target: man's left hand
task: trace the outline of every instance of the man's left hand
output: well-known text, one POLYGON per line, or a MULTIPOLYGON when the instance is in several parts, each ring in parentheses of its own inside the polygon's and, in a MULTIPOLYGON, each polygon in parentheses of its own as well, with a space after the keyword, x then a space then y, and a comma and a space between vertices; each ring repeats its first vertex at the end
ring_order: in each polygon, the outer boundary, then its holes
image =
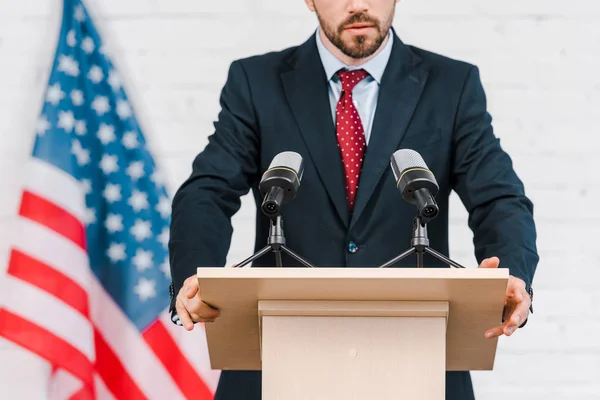
MULTIPOLYGON (((531 299, 526 290, 526 283, 521 279, 513 276, 509 276, 507 290, 504 304, 503 323, 492 328, 485 332, 485 337, 489 339, 497 337, 502 335, 511 336, 525 321, 528 317, 531 304, 531 299)), ((498 268, 500 260, 496 257, 492 257, 482 261, 479 268, 498 268)))

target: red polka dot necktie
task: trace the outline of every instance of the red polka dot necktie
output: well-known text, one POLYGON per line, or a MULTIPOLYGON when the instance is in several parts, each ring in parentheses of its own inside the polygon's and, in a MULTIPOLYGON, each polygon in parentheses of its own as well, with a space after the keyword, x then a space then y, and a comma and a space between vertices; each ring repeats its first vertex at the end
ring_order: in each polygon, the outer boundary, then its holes
POLYGON ((354 206, 362 164, 366 147, 364 128, 359 115, 353 101, 352 92, 355 86, 369 74, 366 71, 362 70, 344 71, 339 71, 338 75, 342 84, 342 92, 336 108, 336 130, 338 145, 340 149, 345 172, 346 191, 349 210, 352 212, 354 206))

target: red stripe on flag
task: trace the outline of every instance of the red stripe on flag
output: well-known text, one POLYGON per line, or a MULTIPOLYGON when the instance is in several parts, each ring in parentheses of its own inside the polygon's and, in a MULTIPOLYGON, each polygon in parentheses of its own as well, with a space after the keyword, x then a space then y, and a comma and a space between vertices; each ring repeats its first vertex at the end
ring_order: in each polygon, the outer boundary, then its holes
MULTIPOLYGON (((115 398, 132 400, 139 399, 147 399, 141 390, 128 373, 115 353, 105 340, 97 329, 95 329, 96 367, 97 372, 104 382, 106 386, 115 398)), ((131 355, 135 358, 135 353, 131 355)))
POLYGON ((143 333, 143 337, 157 356, 187 399, 206 400, 213 400, 213 395, 205 383, 190 363, 174 340, 160 321, 156 321, 143 333))
POLYGON ((49 331, 21 317, 6 310, 0 309, 0 335, 29 350, 47 360, 58 368, 62 368, 70 373, 75 377, 81 380, 91 393, 94 393, 93 366, 91 362, 85 355, 70 344, 49 331))
POLYGON ((83 315, 87 318, 89 318, 88 294, 74 281, 67 276, 43 263, 17 250, 12 250, 9 261, 8 274, 27 282, 40 288, 58 298, 83 315))
POLYGON ((83 224, 74 216, 62 208, 51 202, 37 195, 25 190, 22 197, 19 215, 39 223, 58 233, 67 238, 85 250, 85 229, 83 224))

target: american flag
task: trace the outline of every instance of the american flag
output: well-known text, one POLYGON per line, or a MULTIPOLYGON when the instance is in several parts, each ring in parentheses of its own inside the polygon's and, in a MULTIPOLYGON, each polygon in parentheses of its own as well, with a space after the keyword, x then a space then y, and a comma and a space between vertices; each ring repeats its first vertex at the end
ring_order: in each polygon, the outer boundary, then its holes
POLYGON ((219 373, 210 369, 203 326, 189 333, 171 322, 168 313, 170 275, 167 245, 169 237, 170 200, 117 73, 104 49, 88 12, 80 0, 65 0, 59 41, 40 117, 36 126, 36 138, 18 213, 18 229, 12 245, 4 288, 4 303, 0 311, 0 335, 45 359, 52 367, 48 382, 48 399, 212 399, 219 373))

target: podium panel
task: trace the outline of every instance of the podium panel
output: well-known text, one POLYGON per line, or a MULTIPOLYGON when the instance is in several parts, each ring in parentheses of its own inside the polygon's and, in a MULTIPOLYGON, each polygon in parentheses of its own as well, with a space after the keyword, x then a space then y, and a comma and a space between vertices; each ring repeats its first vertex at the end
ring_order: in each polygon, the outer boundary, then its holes
POLYGON ((262 399, 267 400, 284 399, 288 400, 377 399, 381 400, 402 398, 414 400, 441 399, 445 398, 445 380, 446 326, 449 307, 447 302, 355 302, 259 301, 262 365, 262 399))
MULTIPOLYGON (((265 300, 289 301, 338 301, 363 303, 378 302, 447 302, 448 309, 443 356, 446 370, 493 370, 498 338, 488 339, 484 337, 485 331, 501 322, 509 271, 505 269, 393 268, 198 268, 197 274, 202 300, 221 310, 221 315, 215 323, 205 324, 212 369, 229 370, 263 370, 261 354, 261 335, 259 321, 259 302, 265 300)), ((389 316, 337 319, 327 327, 339 335, 344 324, 355 328, 373 325, 373 329, 361 329, 375 341, 382 337, 377 333, 407 325, 411 320, 406 317, 389 316)), ((304 318, 300 323, 298 317, 268 315, 262 317, 270 329, 267 335, 274 335, 278 328, 283 332, 290 329, 291 321, 308 332, 326 328, 317 324, 323 321, 314 316, 304 318)), ((346 348, 355 340, 366 340, 358 336, 344 336, 346 348)), ((265 350, 272 352, 277 341, 270 341, 265 350)), ((405 349, 398 347, 391 351, 407 354, 405 349)), ((412 324, 413 333, 423 330, 412 324)), ((332 317, 324 314, 331 321, 342 316, 332 317)), ((282 348, 275 347, 279 353, 282 348)))

